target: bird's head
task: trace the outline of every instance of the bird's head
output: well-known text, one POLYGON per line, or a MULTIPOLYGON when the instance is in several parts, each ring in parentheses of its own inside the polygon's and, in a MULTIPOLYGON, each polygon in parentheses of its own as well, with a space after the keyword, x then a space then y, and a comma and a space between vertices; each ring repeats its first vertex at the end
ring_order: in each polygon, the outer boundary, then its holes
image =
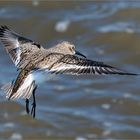
POLYGON ((86 58, 86 56, 84 56, 84 55, 77 51, 76 52, 75 45, 72 44, 66 41, 63 41, 63 42, 59 44, 54 48, 55 52, 60 53, 74 55, 79 55, 86 58))

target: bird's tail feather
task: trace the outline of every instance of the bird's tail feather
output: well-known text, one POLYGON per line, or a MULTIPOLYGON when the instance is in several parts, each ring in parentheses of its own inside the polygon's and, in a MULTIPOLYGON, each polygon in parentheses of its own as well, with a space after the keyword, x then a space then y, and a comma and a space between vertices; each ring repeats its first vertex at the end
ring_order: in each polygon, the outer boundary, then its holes
POLYGON ((1 88, 6 94, 6 98, 9 99, 15 100, 16 99, 20 98, 29 99, 32 94, 32 92, 35 87, 35 83, 33 82, 27 87, 21 90, 19 90, 15 93, 12 92, 14 84, 11 82, 12 83, 8 83, 2 86, 1 88))
POLYGON ((12 92, 13 87, 13 83, 11 82, 12 83, 8 83, 2 86, 1 88, 6 94, 6 98, 10 99, 9 98, 12 92))

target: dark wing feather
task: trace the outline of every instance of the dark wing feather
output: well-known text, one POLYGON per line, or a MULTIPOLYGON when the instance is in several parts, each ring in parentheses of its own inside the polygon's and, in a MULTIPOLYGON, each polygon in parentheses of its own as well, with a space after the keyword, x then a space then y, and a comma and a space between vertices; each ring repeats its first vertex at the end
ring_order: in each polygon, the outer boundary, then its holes
POLYGON ((111 74, 128 75, 138 75, 136 74, 126 72, 114 67, 107 65, 102 62, 99 62, 85 59, 81 58, 76 57, 78 56, 68 55, 66 55, 59 61, 50 69, 51 71, 56 73, 59 74, 59 73, 64 74, 80 75, 87 74, 100 75, 111 74))
POLYGON ((0 40, 4 45, 7 52, 10 56, 12 60, 18 68, 19 61, 20 63, 24 58, 33 53, 39 50, 40 50, 41 46, 37 43, 36 43, 29 39, 23 37, 13 31, 6 26, 1 26, 0 29, 0 40))

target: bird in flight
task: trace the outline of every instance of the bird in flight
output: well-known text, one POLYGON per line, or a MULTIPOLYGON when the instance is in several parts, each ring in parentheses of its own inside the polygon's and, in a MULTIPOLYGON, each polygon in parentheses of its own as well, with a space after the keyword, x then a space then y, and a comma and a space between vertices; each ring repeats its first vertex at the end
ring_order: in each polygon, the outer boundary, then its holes
POLYGON ((66 41, 64 41, 48 49, 43 48, 40 44, 37 43, 18 34, 6 26, 1 26, 0 29, 0 41, 1 41, 10 57, 17 68, 18 72, 18 75, 16 79, 9 83, 4 85, 2 88, 6 94, 6 98, 10 100, 14 100, 20 98, 21 98, 25 99, 26 103, 26 110, 27 114, 31 113, 32 117, 35 118, 36 108, 36 101, 35 94, 37 87, 38 84, 47 80, 47 75, 58 74, 85 75, 83 74, 96 75, 116 74, 121 75, 136 75, 138 74, 126 72, 112 66, 104 64, 103 62, 99 62, 87 59, 84 55, 77 51, 76 50, 74 45, 66 41), (32 94, 33 98, 33 102, 31 110, 29 108, 29 100, 32 94))

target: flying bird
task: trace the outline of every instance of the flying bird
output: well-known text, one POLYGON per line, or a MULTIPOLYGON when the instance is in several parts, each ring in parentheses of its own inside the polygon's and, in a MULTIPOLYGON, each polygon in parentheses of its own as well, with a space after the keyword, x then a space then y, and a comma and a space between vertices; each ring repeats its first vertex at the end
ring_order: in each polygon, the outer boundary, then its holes
POLYGON ((96 75, 116 74, 121 75, 136 75, 138 74, 126 72, 115 67, 108 65, 104 64, 103 62, 99 62, 87 59, 85 55, 82 54, 75 49, 75 45, 71 44, 70 42, 64 41, 48 49, 43 48, 40 44, 22 36, 18 34, 6 26, 1 26, 0 29, 0 40, 4 46, 6 50, 16 67, 18 71, 18 75, 16 79, 9 83, 4 85, 2 88, 6 94, 6 98, 9 100, 14 100, 20 98, 21 98, 25 99, 26 103, 26 110, 27 114, 31 113, 32 117, 35 118, 36 108, 36 101, 35 94, 37 87, 37 85, 47 80, 47 75, 58 74, 85 75, 83 74, 96 75), (31 110, 29 108, 29 100, 32 95, 33 97, 33 102, 31 110))

